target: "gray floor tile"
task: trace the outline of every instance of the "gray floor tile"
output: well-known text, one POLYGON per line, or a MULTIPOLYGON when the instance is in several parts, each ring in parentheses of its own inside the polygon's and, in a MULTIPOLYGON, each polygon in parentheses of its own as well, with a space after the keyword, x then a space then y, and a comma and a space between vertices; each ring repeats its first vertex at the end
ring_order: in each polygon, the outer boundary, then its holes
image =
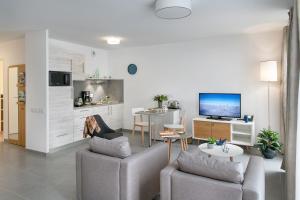
MULTIPOLYGON (((0 200, 75 200, 76 198, 75 156, 75 152, 81 149, 87 148, 88 144, 84 143, 77 146, 62 150, 47 156, 24 150, 23 148, 5 143, 0 143, 0 200)), ((279 157, 274 160, 265 160, 266 174, 266 200, 282 200, 282 187, 283 173, 280 169, 281 162, 281 158, 279 157)), ((141 145, 140 135, 137 132, 136 135, 133 139, 129 134, 125 136, 129 136, 133 152, 139 152, 146 148, 149 141, 146 134, 145 146, 141 145)), ((172 160, 175 160, 180 151, 180 145, 176 142, 173 146, 172 160)), ((247 157, 247 154, 236 159, 244 162, 247 157)), ((189 150, 197 149, 197 145, 190 145, 189 150)))

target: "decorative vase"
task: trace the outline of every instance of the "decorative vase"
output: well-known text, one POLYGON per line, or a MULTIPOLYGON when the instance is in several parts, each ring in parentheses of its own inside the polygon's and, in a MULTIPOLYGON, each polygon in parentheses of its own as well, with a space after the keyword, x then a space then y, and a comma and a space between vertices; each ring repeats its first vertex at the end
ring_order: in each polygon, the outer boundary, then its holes
POLYGON ((207 148, 209 149, 213 149, 214 148, 214 144, 211 144, 207 143, 207 148))
POLYGON ((277 154, 277 152, 269 148, 267 148, 267 149, 263 151, 262 149, 261 152, 266 159, 273 159, 277 154))
POLYGON ((158 101, 158 108, 162 108, 162 101, 158 101))

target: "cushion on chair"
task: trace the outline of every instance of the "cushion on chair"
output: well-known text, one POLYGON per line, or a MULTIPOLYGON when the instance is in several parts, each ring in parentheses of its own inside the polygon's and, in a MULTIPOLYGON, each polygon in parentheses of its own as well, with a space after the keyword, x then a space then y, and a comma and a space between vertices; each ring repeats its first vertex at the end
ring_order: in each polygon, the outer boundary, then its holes
POLYGON ((148 125, 148 122, 135 122, 136 127, 137 126, 141 126, 148 127, 149 123, 148 125))
POLYGON ((182 151, 177 159, 179 170, 188 173, 206 177, 219 180, 236 183, 242 183, 244 179, 243 167, 242 163, 238 162, 233 162, 220 160, 210 157, 206 154, 202 153, 199 151, 194 152, 190 152, 182 151))
POLYGON ((121 158, 125 158, 131 155, 131 150, 129 142, 127 137, 125 137, 121 136, 123 137, 118 137, 114 139, 110 140, 98 137, 93 137, 90 141, 90 150, 93 152, 106 155, 108 156, 121 158))
POLYGON ((185 127, 181 124, 166 124, 165 123, 164 128, 173 129, 182 129, 185 127))

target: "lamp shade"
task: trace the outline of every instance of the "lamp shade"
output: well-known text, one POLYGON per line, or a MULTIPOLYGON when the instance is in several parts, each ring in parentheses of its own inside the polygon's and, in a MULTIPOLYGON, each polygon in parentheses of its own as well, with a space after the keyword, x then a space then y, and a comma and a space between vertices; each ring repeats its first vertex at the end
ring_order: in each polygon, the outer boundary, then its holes
POLYGON ((261 81, 277 81, 278 77, 277 70, 277 61, 264 61, 260 63, 260 77, 261 81))
POLYGON ((192 10, 191 9, 192 4, 191 0, 156 0, 155 7, 155 12, 158 17, 165 19, 178 19, 186 17, 190 15, 191 15, 192 10))

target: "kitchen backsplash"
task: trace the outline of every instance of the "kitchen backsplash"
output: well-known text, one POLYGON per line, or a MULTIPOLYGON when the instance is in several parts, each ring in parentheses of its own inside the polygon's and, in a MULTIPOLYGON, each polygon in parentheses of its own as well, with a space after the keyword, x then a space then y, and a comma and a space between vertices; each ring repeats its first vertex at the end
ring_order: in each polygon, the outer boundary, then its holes
POLYGON ((105 96, 109 96, 111 101, 123 103, 124 101, 124 81, 122 80, 115 80, 109 79, 111 80, 93 80, 77 81, 73 81, 74 95, 74 99, 81 97, 81 91, 90 91, 93 96, 93 101, 99 101, 105 97, 105 96))

